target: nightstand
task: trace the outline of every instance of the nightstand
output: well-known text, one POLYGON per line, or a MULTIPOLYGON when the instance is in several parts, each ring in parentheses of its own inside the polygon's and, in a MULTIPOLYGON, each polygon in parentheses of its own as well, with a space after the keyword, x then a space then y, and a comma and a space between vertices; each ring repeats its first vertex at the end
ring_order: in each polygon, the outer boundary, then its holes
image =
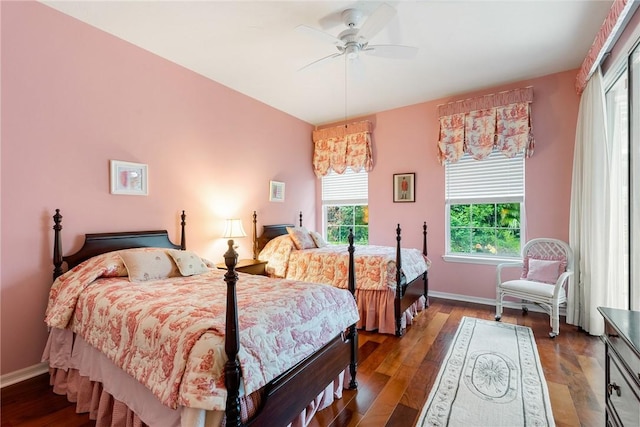
MULTIPOLYGON (((267 261, 256 260, 252 259, 242 259, 237 262, 235 269, 238 272, 251 274, 256 275, 267 275, 265 269, 267 261)), ((220 269, 226 269, 225 263, 219 263, 215 266, 220 269)))

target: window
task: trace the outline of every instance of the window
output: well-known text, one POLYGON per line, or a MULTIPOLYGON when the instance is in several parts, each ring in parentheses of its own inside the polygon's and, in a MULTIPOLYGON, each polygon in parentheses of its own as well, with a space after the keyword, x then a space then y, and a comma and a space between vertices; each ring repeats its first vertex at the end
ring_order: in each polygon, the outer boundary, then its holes
POLYGON ((445 164, 445 181, 447 244, 446 253, 451 261, 457 257, 474 258, 492 258, 519 257, 523 240, 524 186, 524 154, 519 154, 513 158, 508 158, 498 152, 494 152, 482 160, 476 160, 466 153, 458 162, 445 164))
POLYGON ((327 242, 335 244, 348 243, 348 236, 350 228, 354 230, 354 242, 360 244, 368 244, 368 175, 366 171, 357 172, 347 169, 342 175, 331 172, 322 178, 323 233, 327 242))
POLYGON ((630 80, 629 84, 630 112, 630 137, 628 143, 631 151, 629 155, 629 172, 630 210, 629 214, 630 230, 630 236, 629 249, 631 262, 629 264, 630 268, 629 289, 629 309, 640 311, 640 261, 640 221, 640 98, 640 43, 638 43, 632 52, 629 60, 630 80))
POLYGON ((608 172, 610 177, 609 202, 609 215, 612 220, 608 235, 610 240, 609 249, 607 292, 611 307, 627 308, 633 310, 640 310, 640 237, 638 230, 640 223, 640 160, 640 121, 638 112, 640 104, 640 41, 636 41, 628 57, 612 66, 605 76, 607 132, 610 156, 608 166, 608 172))
POLYGON ((607 132, 609 152, 608 166, 609 192, 608 215, 612 221, 607 232, 609 240, 608 256, 612 258, 606 262, 610 268, 608 275, 609 279, 607 287, 617 295, 617 303, 612 307, 629 307, 629 301, 629 212, 629 152, 628 81, 627 68, 620 74, 615 74, 614 80, 606 90, 606 108, 607 132))

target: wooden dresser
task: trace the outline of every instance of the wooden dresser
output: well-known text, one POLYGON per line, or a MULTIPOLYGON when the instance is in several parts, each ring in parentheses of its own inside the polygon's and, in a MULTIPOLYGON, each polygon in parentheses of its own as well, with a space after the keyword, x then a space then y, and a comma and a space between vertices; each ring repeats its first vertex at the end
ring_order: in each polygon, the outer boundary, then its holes
POLYGON ((603 315, 605 322, 606 366, 606 426, 622 426, 635 427, 640 426, 640 312, 635 311, 598 307, 598 311, 603 315))

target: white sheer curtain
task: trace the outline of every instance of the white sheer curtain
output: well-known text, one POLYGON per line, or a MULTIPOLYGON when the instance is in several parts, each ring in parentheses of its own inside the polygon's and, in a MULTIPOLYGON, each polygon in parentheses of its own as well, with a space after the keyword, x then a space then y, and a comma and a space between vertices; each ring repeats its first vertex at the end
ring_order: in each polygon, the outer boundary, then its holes
POLYGON ((601 335, 604 331, 604 323, 602 317, 597 310, 597 306, 603 306, 624 308, 616 299, 623 285, 620 278, 624 273, 624 257, 619 256, 622 243, 619 239, 622 225, 618 220, 622 212, 624 202, 620 200, 620 189, 615 189, 612 185, 620 185, 613 175, 620 166, 616 163, 619 159, 607 135, 606 117, 605 110, 606 105, 600 68, 589 80, 581 98, 577 123, 572 182, 570 224, 570 244, 574 252, 576 273, 569 288, 567 315, 567 322, 581 327, 593 335, 601 335))

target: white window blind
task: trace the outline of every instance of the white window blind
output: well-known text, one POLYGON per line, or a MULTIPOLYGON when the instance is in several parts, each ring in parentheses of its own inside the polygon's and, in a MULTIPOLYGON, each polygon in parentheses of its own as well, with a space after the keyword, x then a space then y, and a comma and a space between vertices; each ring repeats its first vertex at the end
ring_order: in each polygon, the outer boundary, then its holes
POLYGON ((342 204, 346 205, 355 204, 366 204, 368 200, 368 175, 367 171, 355 172, 348 168, 343 174, 339 175, 332 171, 327 175, 322 178, 322 199, 323 205, 331 204, 334 205, 342 204))
POLYGON ((475 160, 467 153, 456 163, 446 163, 445 168, 446 192, 446 203, 451 204, 524 202, 524 155, 521 153, 512 158, 508 158, 499 152, 493 152, 486 158, 482 160, 475 160))

